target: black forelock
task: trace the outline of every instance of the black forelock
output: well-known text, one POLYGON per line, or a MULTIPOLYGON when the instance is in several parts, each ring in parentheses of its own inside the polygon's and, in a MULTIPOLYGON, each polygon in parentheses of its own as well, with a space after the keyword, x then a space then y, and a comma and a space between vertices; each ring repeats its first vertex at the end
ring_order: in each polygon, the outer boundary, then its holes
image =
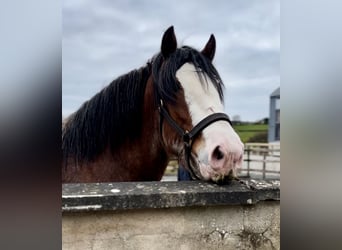
POLYGON ((204 56, 203 54, 192 48, 188 46, 184 46, 179 48, 167 58, 164 58, 161 53, 156 55, 152 60, 152 72, 155 83, 155 90, 157 101, 158 103, 160 98, 165 102, 170 103, 174 103, 176 99, 176 93, 180 90, 181 86, 179 82, 176 77, 176 72, 180 67, 186 63, 192 63, 194 66, 198 75, 202 85, 208 84, 206 77, 210 79, 219 93, 220 100, 223 102, 223 83, 217 71, 209 59, 204 56))

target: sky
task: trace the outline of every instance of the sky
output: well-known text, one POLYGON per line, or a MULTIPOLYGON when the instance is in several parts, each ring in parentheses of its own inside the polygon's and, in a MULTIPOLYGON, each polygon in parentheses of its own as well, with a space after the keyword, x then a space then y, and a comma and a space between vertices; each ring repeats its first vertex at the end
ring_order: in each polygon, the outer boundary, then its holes
POLYGON ((78 109, 84 101, 89 99, 112 81, 119 76, 144 65, 154 55, 160 51, 161 39, 164 31, 173 24, 179 46, 187 45, 200 50, 204 47, 211 34, 215 35, 217 44, 215 57, 213 62, 219 73, 225 85, 225 111, 230 117, 239 116, 242 121, 256 121, 269 116, 269 96, 280 84, 280 1, 266 0, 245 1, 241 0, 186 0, 163 1, 157 0, 118 0, 114 1, 110 0, 93 1, 89 0, 64 0, 63 5, 63 33, 62 46, 63 50, 62 69, 62 113, 64 118, 78 109))

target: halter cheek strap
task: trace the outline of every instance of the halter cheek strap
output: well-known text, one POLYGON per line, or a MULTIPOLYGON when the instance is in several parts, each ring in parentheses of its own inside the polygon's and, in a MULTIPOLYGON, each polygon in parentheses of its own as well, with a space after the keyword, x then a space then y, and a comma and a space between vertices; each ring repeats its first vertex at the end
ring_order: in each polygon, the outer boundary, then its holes
POLYGON ((227 115, 223 113, 215 113, 208 116, 203 119, 194 127, 193 127, 191 131, 183 130, 169 114, 163 104, 161 99, 158 107, 160 114, 160 132, 162 136, 162 126, 163 118, 165 118, 168 122, 182 138, 184 144, 185 156, 187 167, 191 174, 193 178, 200 179, 194 172, 190 164, 190 159, 192 147, 193 142, 195 137, 211 124, 217 121, 221 120, 226 121, 232 125, 231 121, 227 115))

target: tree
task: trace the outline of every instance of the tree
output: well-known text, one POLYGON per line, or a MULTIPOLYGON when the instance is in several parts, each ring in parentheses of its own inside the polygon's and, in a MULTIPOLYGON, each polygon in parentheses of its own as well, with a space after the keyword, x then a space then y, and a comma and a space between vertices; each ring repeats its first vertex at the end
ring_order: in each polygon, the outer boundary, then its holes
POLYGON ((237 122, 241 122, 241 118, 240 115, 235 115, 232 117, 232 121, 237 122))
POLYGON ((241 119, 239 115, 234 115, 232 118, 232 124, 235 125, 240 125, 241 123, 241 119))

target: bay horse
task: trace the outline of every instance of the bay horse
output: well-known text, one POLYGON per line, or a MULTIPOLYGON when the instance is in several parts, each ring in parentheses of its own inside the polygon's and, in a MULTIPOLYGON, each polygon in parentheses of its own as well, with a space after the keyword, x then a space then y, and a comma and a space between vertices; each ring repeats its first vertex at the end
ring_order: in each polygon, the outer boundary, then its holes
POLYGON ((160 51, 142 67, 119 77, 85 103, 75 112, 68 117, 62 127, 62 183, 97 182, 137 181, 159 181, 162 177, 170 158, 177 157, 180 164, 188 170, 193 179, 201 179, 218 183, 234 176, 236 167, 242 164, 243 145, 239 137, 233 129, 229 118, 223 111, 223 83, 217 71, 212 63, 216 48, 216 41, 213 34, 202 51, 198 51, 188 46, 178 47, 173 25, 163 33, 160 51))

